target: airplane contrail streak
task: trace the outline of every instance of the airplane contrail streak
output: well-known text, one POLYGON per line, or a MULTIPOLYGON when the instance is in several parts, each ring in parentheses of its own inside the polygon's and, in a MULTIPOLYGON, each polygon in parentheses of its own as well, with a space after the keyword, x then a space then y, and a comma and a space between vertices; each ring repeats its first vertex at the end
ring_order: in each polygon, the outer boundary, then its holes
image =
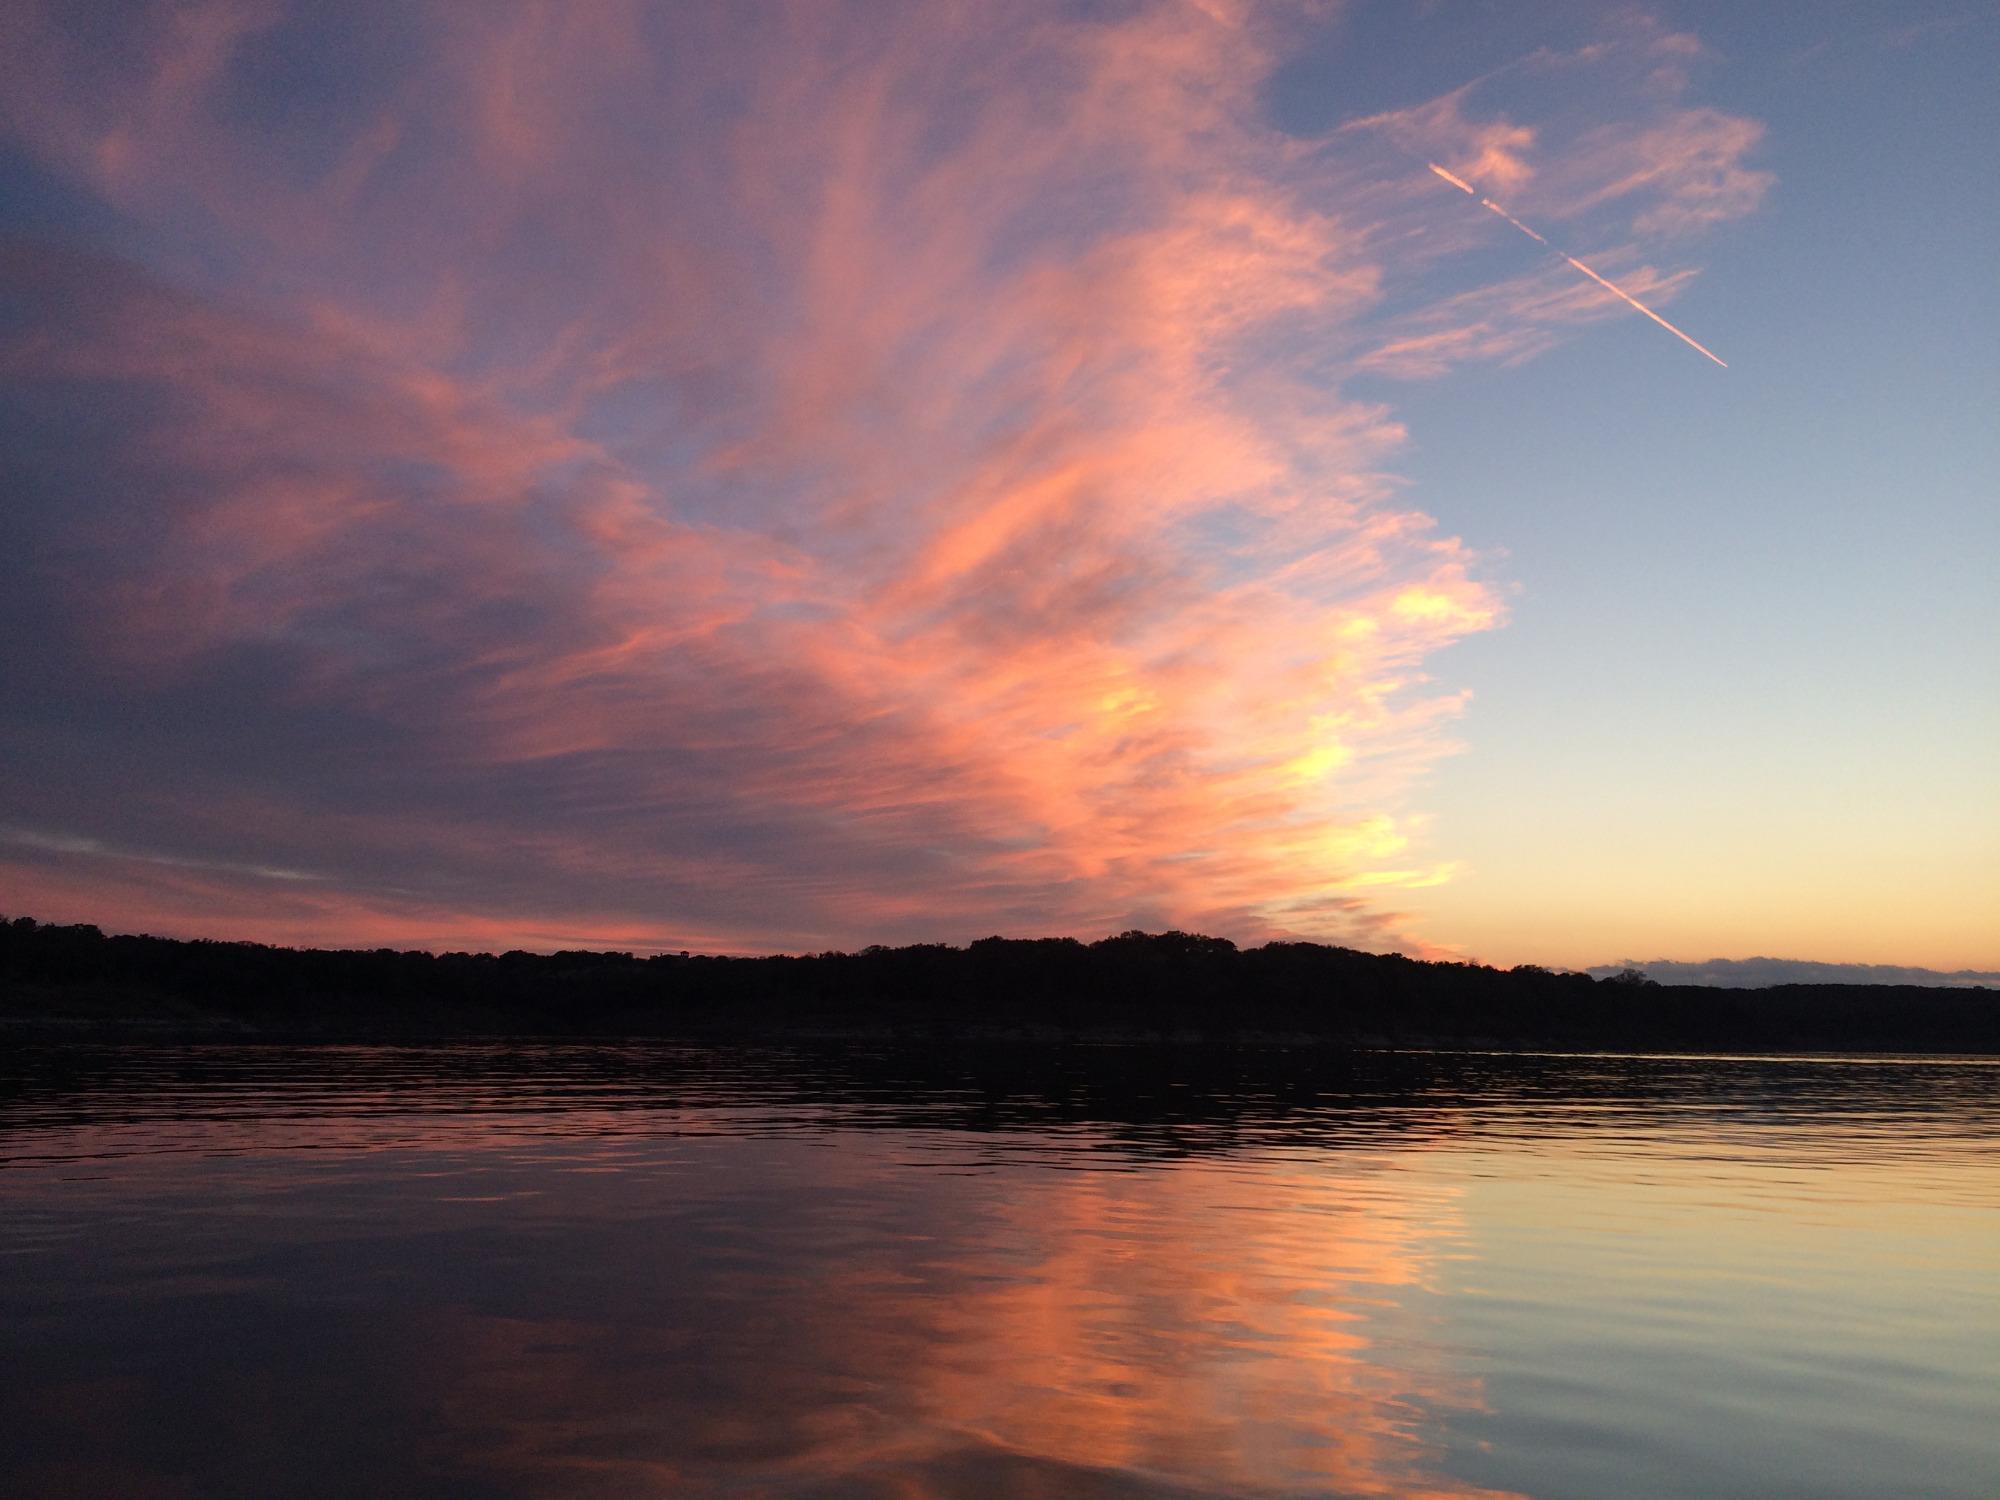
POLYGON ((1470 195, 1478 197, 1476 190, 1452 173, 1434 163, 1429 163, 1429 168, 1440 177, 1470 195))
POLYGON ((1480 201, 1483 206, 1493 211, 1509 223, 1541 244, 1548 245, 1548 241, 1542 236, 1504 210, 1490 199, 1482 197, 1480 201))
POLYGON ((1481 195, 1464 181, 1435 163, 1426 164, 1439 177, 1477 199, 1481 204, 1521 232, 1550 250, 1574 268, 1723 368, 1728 368, 1727 363, 1699 342, 1609 280, 1575 258, 1554 249, 1544 237, 1514 217, 1494 201, 1481 195))
POLYGON ((1563 258, 1572 266, 1657 323, 1719 366, 1727 368, 1727 363, 1700 343, 1614 284, 1574 258, 1564 254, 1563 258))

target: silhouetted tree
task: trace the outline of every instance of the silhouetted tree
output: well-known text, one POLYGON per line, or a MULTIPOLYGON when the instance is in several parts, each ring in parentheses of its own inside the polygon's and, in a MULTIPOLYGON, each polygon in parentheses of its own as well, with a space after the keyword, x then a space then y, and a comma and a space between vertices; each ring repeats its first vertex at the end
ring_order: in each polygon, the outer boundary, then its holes
POLYGON ((282 949, 255 944, 106 935, 97 927, 0 918, 0 1019, 20 1024, 59 1017, 220 1027, 305 1034, 763 1032, 882 1030, 923 1035, 1061 1031, 1105 1035, 1293 1036, 1360 1044, 1645 1048, 1787 1047, 2000 1052, 2000 997, 1994 990, 1851 985, 1780 986, 1765 990, 1662 986, 1632 967, 1603 981, 1526 964, 1506 972, 1468 963, 1430 963, 1306 942, 1276 942, 1245 950, 1199 933, 1127 931, 1086 945, 1072 938, 982 938, 962 949, 938 943, 758 959, 570 950, 549 954, 282 949))

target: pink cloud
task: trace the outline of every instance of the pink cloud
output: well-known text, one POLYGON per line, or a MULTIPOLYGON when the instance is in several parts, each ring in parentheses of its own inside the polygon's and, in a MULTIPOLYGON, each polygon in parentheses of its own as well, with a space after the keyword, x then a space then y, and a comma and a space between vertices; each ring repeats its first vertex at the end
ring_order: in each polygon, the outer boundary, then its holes
MULTIPOLYGON (((1555 262, 1546 262, 1533 273, 1451 296, 1387 325, 1383 342, 1360 356, 1361 366, 1400 378, 1431 378, 1470 362, 1520 363, 1555 347, 1577 327, 1629 315, 1622 303, 1555 262)), ((1621 286, 1653 307, 1668 305, 1695 277, 1692 269, 1668 274, 1649 265, 1621 266, 1615 258, 1606 258, 1621 286)))
MULTIPOLYGON (((1349 369, 1428 374, 1462 358, 1521 358, 1596 314, 1574 289, 1511 284, 1376 322, 1396 214, 1331 192, 1258 114, 1267 37, 1231 8, 1142 7, 1116 20, 1013 10, 577 6, 424 9, 375 80, 303 148, 240 117, 263 52, 325 20, 281 7, 194 7, 152 15, 116 57, 92 59, 55 12, 14 20, 15 138, 177 249, 152 269, 15 245, 5 268, 36 314, 0 351, 0 379, 118 413, 114 438, 25 524, 63 678, 33 765, 2 785, 22 820, 99 846, 10 850, 12 902, 45 914, 300 940, 774 947, 1174 923, 1249 938, 1291 933, 1408 947, 1393 892, 1448 877, 1412 802, 1465 700, 1426 678, 1433 653, 1504 615, 1475 555, 1404 502, 1387 471, 1404 434, 1388 411, 1340 392, 1349 369), (296 865, 322 878, 279 892, 249 870, 296 865)), ((1588 142, 1623 167, 1590 192, 1695 216, 1727 201, 1728 142, 1654 132, 1588 142)), ((1528 180, 1534 128, 1468 119, 1452 101, 1407 124, 1453 137, 1445 157, 1499 186, 1528 180)), ((1637 273, 1634 289, 1664 297, 1686 272, 1637 273)))
POLYGON ((1503 195, 1513 193, 1534 178, 1535 166, 1530 159, 1537 142, 1537 130, 1502 116, 1479 119, 1468 111, 1481 79, 1421 104, 1348 121, 1343 130, 1378 132, 1415 158, 1440 161, 1457 176, 1475 181, 1483 190, 1503 195))
POLYGON ((1643 204, 1632 220, 1632 230, 1639 235, 1678 235, 1694 233, 1754 211, 1775 180, 1773 174, 1746 166, 1743 159, 1762 139, 1763 127, 1757 122, 1705 108, 1677 110, 1652 126, 1608 126, 1585 137, 1567 159, 1560 191, 1562 213, 1578 215, 1605 204, 1640 198, 1643 204))

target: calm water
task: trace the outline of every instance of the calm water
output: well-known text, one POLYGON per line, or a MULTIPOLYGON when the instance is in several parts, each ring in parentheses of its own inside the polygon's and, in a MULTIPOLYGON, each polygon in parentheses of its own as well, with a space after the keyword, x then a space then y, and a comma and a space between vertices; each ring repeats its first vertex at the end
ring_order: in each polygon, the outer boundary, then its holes
POLYGON ((1951 1062, 1252 1056, 1112 1051, 934 1057, 612 1046, 422 1048, 12 1048, 0 1055, 0 1492, 10 1496, 1290 1495, 1995 1496, 2000 1485, 2000 1067, 1951 1062))

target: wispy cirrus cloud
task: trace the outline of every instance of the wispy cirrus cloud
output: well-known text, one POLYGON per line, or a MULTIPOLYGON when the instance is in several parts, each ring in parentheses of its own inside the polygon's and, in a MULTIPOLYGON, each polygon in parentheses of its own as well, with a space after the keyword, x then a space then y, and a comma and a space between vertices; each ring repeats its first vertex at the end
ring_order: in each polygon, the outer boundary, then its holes
MULTIPOLYGON (((1404 434, 1390 411, 1340 392, 1346 369, 1428 373, 1465 357, 1524 357, 1584 313, 1505 289, 1427 301, 1384 343, 1380 306, 1408 269, 1383 252, 1393 208, 1264 123, 1257 91, 1283 34, 1257 9, 1142 6, 1106 20, 1051 9, 399 6, 329 16, 274 3, 144 8, 114 26, 62 8, 10 13, 7 131, 112 228, 17 235, 0 252, 7 485, 5 624, 35 642, 0 679, 0 813, 70 844, 0 850, 13 904, 101 905, 101 916, 297 940, 586 941, 749 948, 1162 924, 1406 944, 1392 892, 1449 876, 1410 802, 1463 700, 1428 683, 1426 660, 1504 613, 1474 554, 1401 499, 1388 470, 1404 434), (253 872, 296 867, 324 878, 272 895, 253 872), (172 864, 105 869, 115 849, 168 850, 172 864)), ((1650 136, 1603 137, 1590 149, 1624 159, 1620 211, 1660 212, 1678 190, 1650 136)), ((1522 154, 1542 137, 1511 125, 1470 139, 1522 154)), ((1685 271, 1631 281, 1657 296, 1685 271)))
POLYGON ((1744 159, 1764 136, 1760 123, 1709 108, 1679 109, 1658 124, 1607 126, 1580 139, 1557 175, 1553 195, 1561 213, 1574 217, 1606 204, 1638 202, 1631 228, 1641 235, 1684 235, 1754 212, 1775 180, 1773 174, 1747 166, 1744 159))
MULTIPOLYGON (((1360 357, 1366 367, 1405 377, 1434 377, 1467 360, 1521 361, 1554 346, 1577 324, 1639 311, 1721 364, 1714 354, 1653 311, 1689 284, 1694 267, 1658 268, 1646 262, 1680 241, 1756 210, 1775 178, 1748 163, 1764 132, 1756 121, 1685 101, 1704 50, 1694 37, 1665 30, 1640 13, 1617 17, 1606 40, 1565 51, 1531 51, 1431 100, 1350 120, 1338 133, 1380 139, 1478 200, 1600 284, 1595 290, 1562 287, 1562 274, 1519 276, 1423 303, 1389 323, 1387 339, 1360 357), (1497 99, 1524 95, 1557 103, 1534 125, 1520 122, 1497 99), (1514 216, 1511 208, 1544 225, 1563 224, 1559 247, 1514 216)), ((1465 242, 1461 231, 1430 254, 1455 255, 1465 242)))
MULTIPOLYGON (((1448 296, 1384 324, 1385 339, 1359 357, 1360 367, 1407 379, 1436 377, 1472 361, 1516 365, 1554 348, 1581 326, 1600 322, 1606 315, 1606 294, 1550 262, 1527 274, 1448 296)), ((1648 265, 1619 269, 1620 284, 1650 303, 1667 303, 1695 274, 1690 268, 1668 275, 1648 265)))

